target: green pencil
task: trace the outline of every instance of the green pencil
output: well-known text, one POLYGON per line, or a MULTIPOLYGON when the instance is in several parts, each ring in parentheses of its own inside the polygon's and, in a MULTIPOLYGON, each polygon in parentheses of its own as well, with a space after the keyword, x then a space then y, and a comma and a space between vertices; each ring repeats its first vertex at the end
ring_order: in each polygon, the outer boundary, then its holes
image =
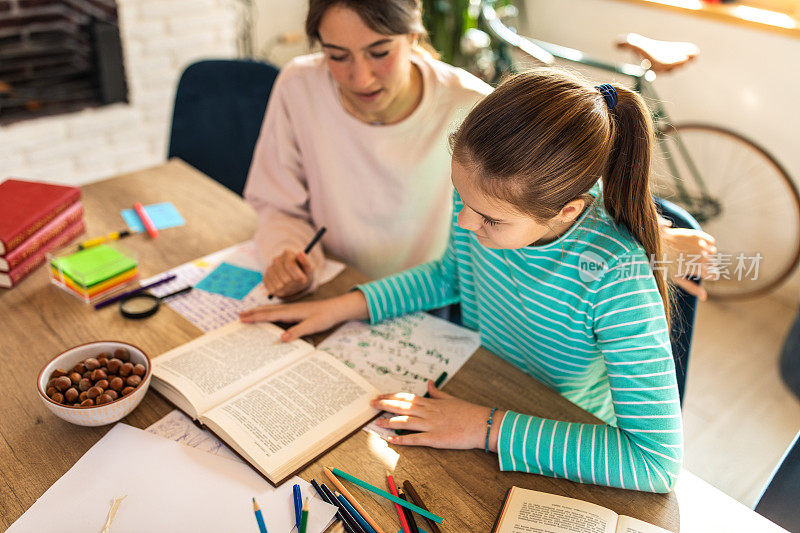
POLYGON ((328 467, 334 474, 355 484, 371 492, 409 509, 440 524, 443 522, 443 518, 436 515, 409 502, 398 497, 342 471, 337 468, 328 467))
POLYGON ((300 523, 298 531, 300 533, 306 533, 308 518, 309 509, 308 508, 308 499, 307 497, 302 507, 301 518, 300 523))

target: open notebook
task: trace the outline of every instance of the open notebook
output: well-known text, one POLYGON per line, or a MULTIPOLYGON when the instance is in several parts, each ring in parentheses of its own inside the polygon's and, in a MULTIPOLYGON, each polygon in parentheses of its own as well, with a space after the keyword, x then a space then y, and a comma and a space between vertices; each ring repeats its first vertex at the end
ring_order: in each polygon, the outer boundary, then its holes
POLYGON ((209 429, 239 454, 274 485, 278 485, 377 415, 379 411, 369 406, 369 401, 381 393, 361 376, 330 355, 301 340, 285 343, 280 340, 282 329, 270 323, 247 324, 233 322, 153 359, 152 386, 183 412, 209 429))

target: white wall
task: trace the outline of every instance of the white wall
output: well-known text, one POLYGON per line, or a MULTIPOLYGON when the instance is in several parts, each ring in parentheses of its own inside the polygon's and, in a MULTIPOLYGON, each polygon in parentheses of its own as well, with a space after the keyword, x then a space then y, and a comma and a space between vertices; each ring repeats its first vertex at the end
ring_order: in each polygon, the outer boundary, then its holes
POLYGON ((60 115, 29 120, 0 128, 0 180, 12 176, 70 184, 81 184, 157 164, 165 159, 175 88, 179 75, 187 65, 200 58, 217 57, 234 57, 236 53, 236 19, 235 0, 118 0, 120 26, 130 103, 106 106, 60 115))

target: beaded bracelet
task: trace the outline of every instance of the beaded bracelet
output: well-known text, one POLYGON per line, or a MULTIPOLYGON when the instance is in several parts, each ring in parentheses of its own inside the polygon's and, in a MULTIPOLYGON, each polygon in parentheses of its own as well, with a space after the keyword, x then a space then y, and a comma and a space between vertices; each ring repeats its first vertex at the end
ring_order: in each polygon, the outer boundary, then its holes
POLYGON ((485 450, 484 448, 485 453, 489 453, 489 437, 491 428, 493 421, 493 417, 498 407, 493 407, 490 412, 490 414, 486 422, 487 426, 485 440, 485 450))

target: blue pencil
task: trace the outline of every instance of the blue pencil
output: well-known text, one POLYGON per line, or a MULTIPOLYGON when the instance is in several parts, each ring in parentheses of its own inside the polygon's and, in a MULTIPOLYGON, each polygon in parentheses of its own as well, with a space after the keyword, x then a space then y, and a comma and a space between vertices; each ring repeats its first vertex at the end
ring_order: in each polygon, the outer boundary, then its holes
POLYGON ((344 505, 342 505, 330 489, 323 482, 320 487, 328 496, 332 504, 337 505, 341 510, 347 524, 357 533, 367 533, 360 525, 356 519, 352 516, 344 505))
MULTIPOLYGON (((316 479, 312 479, 310 482, 311 484, 320 496, 326 503, 336 506, 335 502, 332 502, 326 493, 322 489, 316 479)), ((353 529, 347 522, 341 509, 337 506, 336 516, 339 518, 340 522, 344 528, 347 533, 356 533, 353 529)))
POLYGON ((263 517, 262 513, 254 497, 253 498, 253 506, 256 519, 259 527, 260 533, 268 533, 263 517))
POLYGON ((337 492, 334 492, 335 495, 339 500, 347 509, 350 513, 359 523, 364 529, 368 533, 376 533, 375 531, 367 522, 361 515, 343 495, 337 492))
POLYGON ((299 484, 294 484, 293 488, 294 506, 296 522, 296 526, 299 530, 301 519, 302 501, 300 489, 299 484))

